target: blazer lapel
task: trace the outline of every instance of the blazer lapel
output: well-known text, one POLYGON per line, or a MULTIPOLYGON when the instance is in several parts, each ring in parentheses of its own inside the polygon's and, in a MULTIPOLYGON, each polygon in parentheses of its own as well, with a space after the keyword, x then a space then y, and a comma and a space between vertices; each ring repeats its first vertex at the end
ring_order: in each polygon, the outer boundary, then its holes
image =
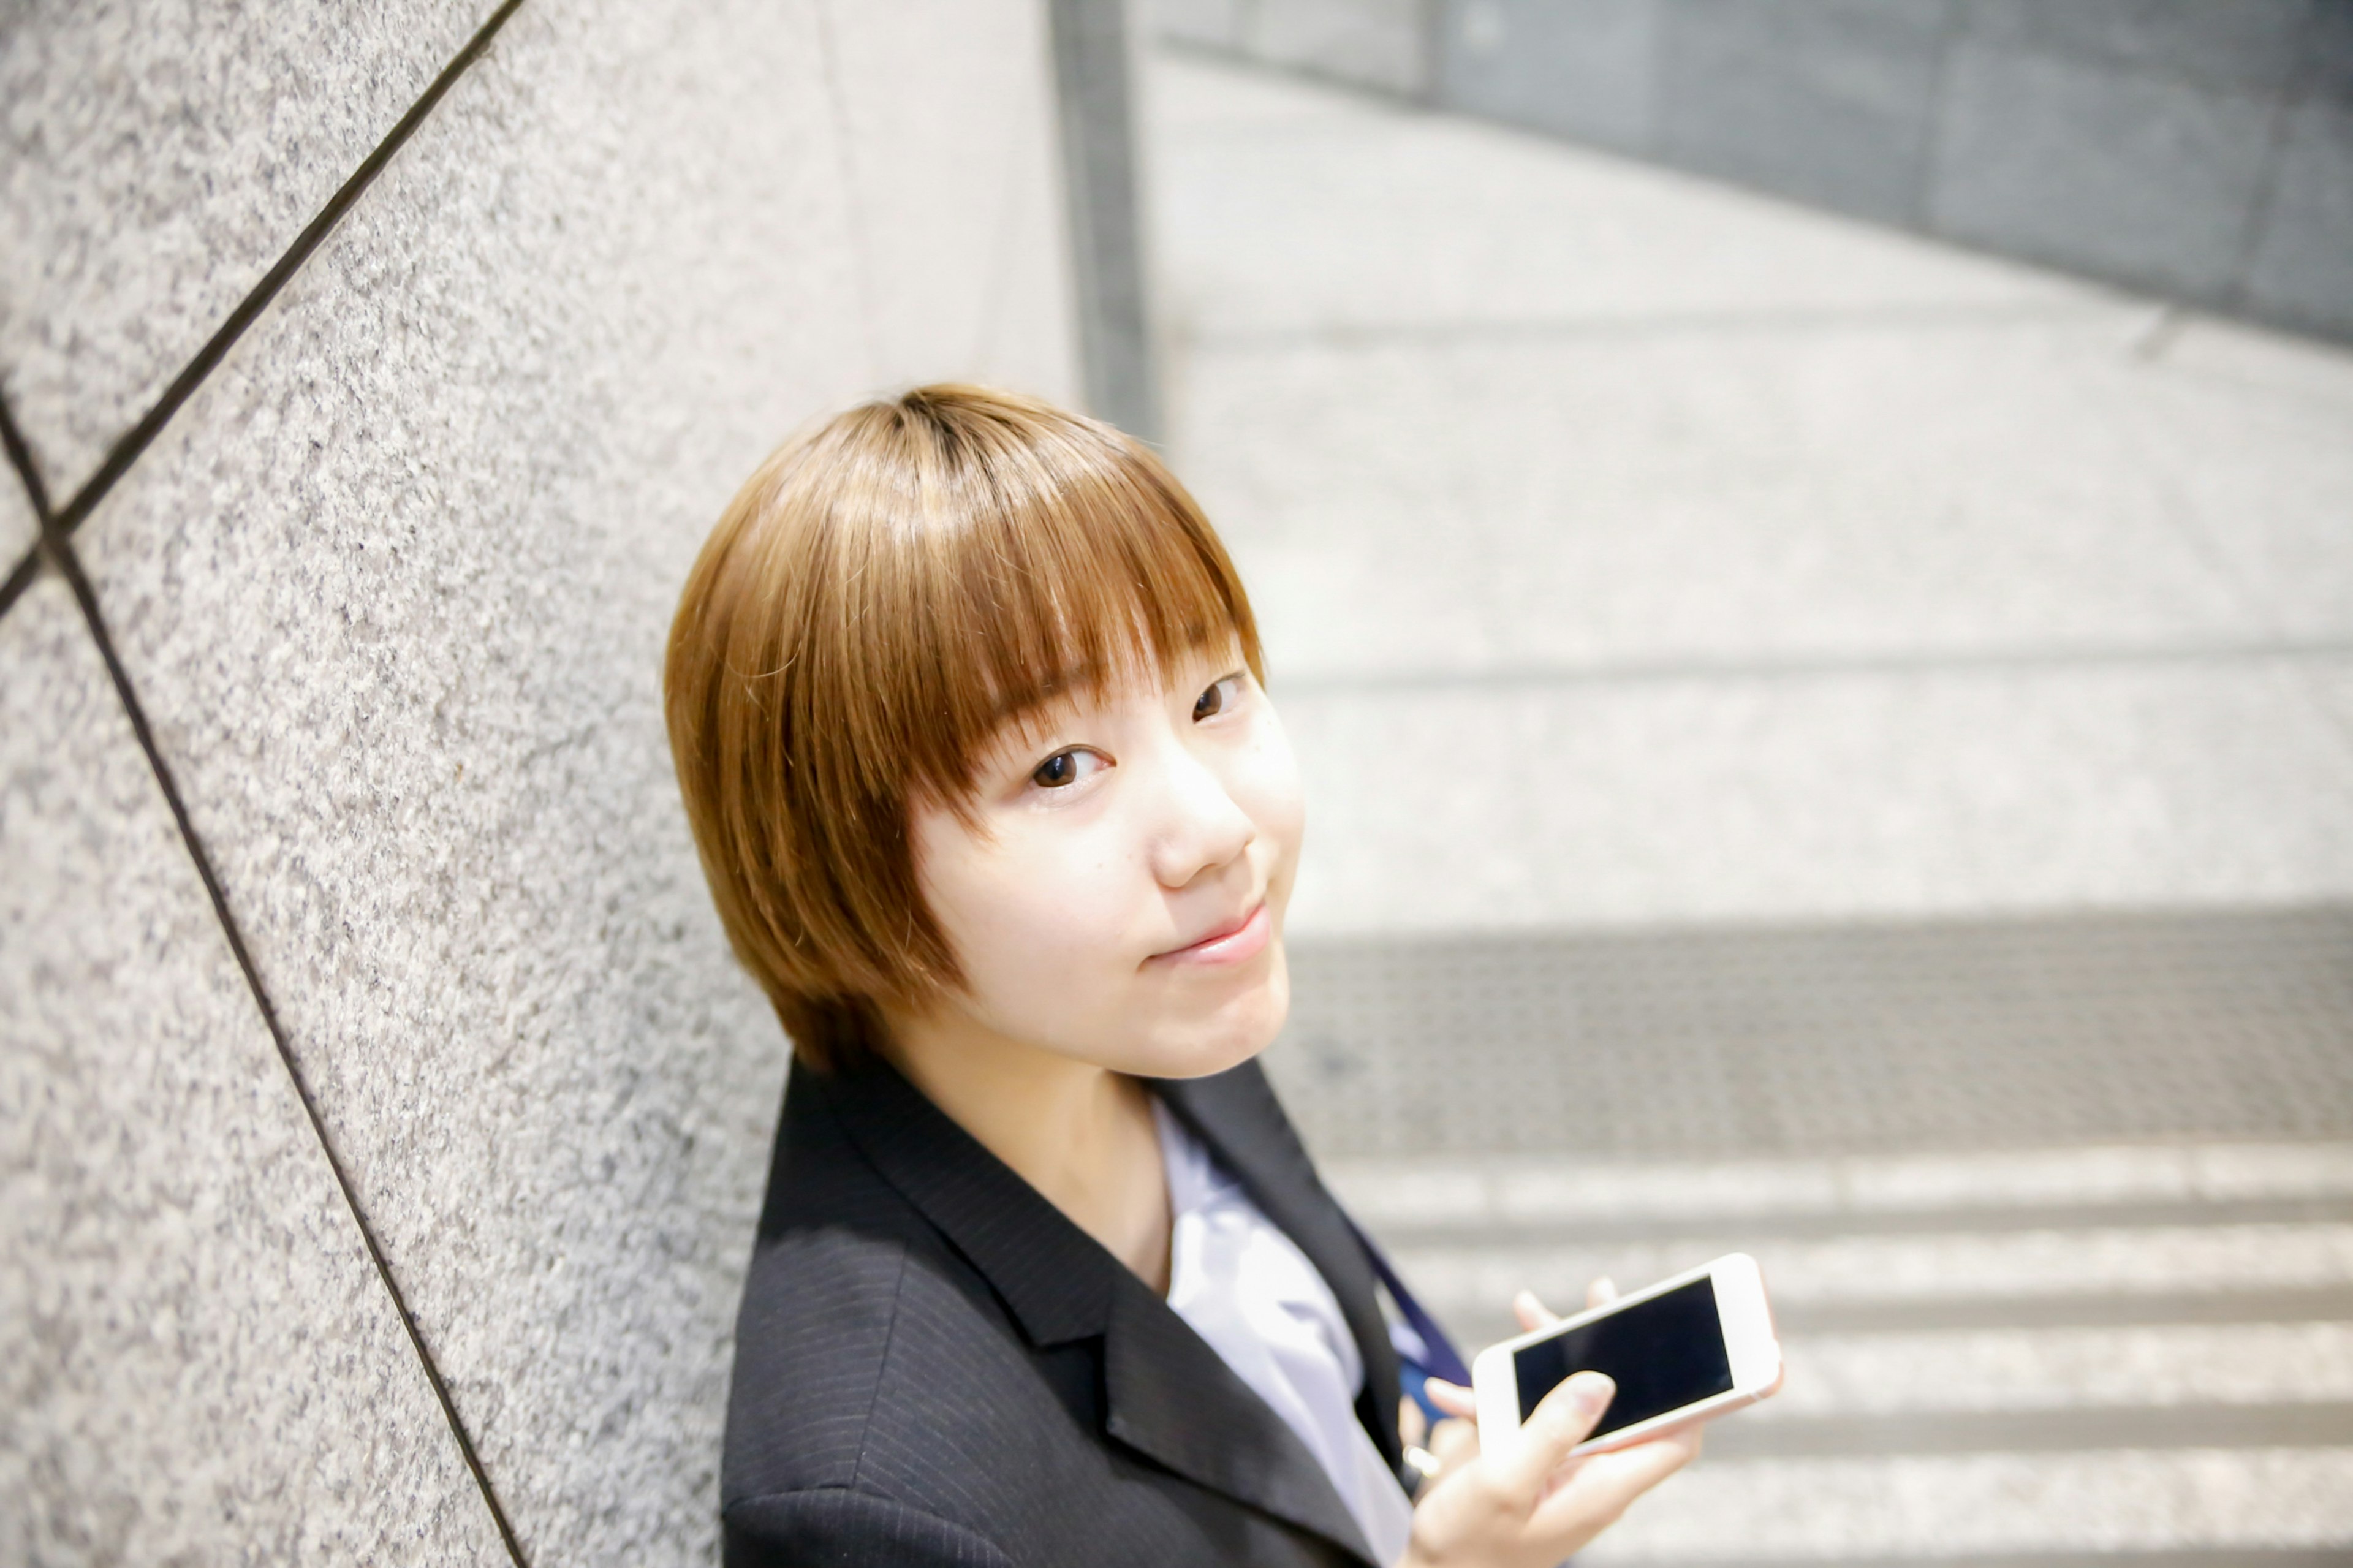
POLYGON ((1113 1437, 1188 1479, 1322 1536, 1365 1563, 1372 1563, 1369 1547, 1319 1462, 1290 1428, 1162 1299, 1124 1268, 1103 1342, 1108 1432, 1113 1437))
POLYGON ((1257 1060, 1204 1079, 1155 1081, 1164 1099, 1244 1184, 1261 1209, 1297 1244, 1331 1287, 1359 1349, 1366 1381, 1356 1406, 1358 1415, 1393 1470, 1403 1461, 1398 1418, 1400 1386, 1398 1361, 1379 1308, 1371 1264, 1335 1199, 1324 1189, 1257 1060))
POLYGON ((1365 1563, 1372 1562, 1366 1542, 1314 1456, 1289 1427, 1157 1294, 890 1067, 877 1061, 824 1078, 795 1071, 794 1091, 819 1096, 865 1157, 991 1285, 1029 1342, 1041 1349, 1100 1335, 1102 1342, 1108 1436, 1188 1480, 1328 1540, 1365 1563))

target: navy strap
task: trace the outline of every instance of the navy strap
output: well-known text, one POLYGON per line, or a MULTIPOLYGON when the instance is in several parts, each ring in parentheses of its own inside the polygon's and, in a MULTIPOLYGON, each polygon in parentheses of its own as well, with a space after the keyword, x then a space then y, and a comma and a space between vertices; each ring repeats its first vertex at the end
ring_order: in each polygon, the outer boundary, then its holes
POLYGON ((1350 1215, 1347 1221, 1400 1313, 1427 1349, 1418 1370, 1426 1376, 1434 1376, 1466 1388, 1472 1384, 1470 1371, 1450 1337, 1417 1300, 1380 1248, 1350 1215))

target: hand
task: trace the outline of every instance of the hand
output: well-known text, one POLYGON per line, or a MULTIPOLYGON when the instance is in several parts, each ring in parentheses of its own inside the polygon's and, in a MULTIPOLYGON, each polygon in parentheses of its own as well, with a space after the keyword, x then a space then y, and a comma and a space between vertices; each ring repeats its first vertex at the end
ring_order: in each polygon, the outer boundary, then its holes
MULTIPOLYGON (((1615 1389, 1601 1373, 1581 1373, 1552 1390, 1520 1429, 1479 1447, 1472 1392, 1434 1380, 1429 1385, 1432 1402, 1456 1418, 1441 1421, 1430 1436, 1441 1468, 1416 1507, 1412 1534, 1401 1568, 1547 1568, 1589 1543, 1638 1498, 1694 1457, 1700 1445, 1696 1427, 1622 1449, 1568 1459, 1567 1455, 1597 1424, 1615 1389)), ((1531 1330, 1558 1320, 1525 1291, 1514 1303, 1520 1322, 1531 1330)), ((1616 1298, 1615 1288, 1603 1279, 1588 1291, 1588 1305, 1603 1305, 1616 1298)))
MULTIPOLYGON (((1474 1458, 1479 1452, 1475 1398, 1471 1389, 1432 1377, 1426 1382, 1425 1390, 1431 1402, 1448 1415, 1430 1430, 1419 1405, 1410 1399, 1400 1400, 1400 1432, 1406 1447, 1424 1446, 1438 1462, 1438 1468, 1428 1473, 1425 1485, 1474 1458)), ((1513 1301, 1514 1314, 1523 1331, 1533 1331, 1560 1321, 1532 1292, 1522 1290, 1513 1301)), ((1588 1309, 1606 1305, 1619 1298, 1612 1280, 1604 1276, 1590 1282, 1586 1300, 1588 1309)))

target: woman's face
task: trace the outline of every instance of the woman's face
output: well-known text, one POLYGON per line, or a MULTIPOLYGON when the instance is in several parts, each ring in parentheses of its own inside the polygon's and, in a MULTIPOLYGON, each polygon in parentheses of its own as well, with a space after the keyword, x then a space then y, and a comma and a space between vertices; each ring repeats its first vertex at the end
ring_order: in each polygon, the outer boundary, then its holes
POLYGON ((910 823, 921 889, 963 967, 966 988, 937 1004, 954 1021, 1063 1056, 1142 1076, 1184 1078, 1222 1071, 1261 1051, 1277 1034, 1289 1005, 1282 926, 1293 879, 1304 812, 1294 762, 1272 706, 1232 646, 1199 650, 1163 686, 1147 678, 1048 710, 1004 733, 982 763, 973 830, 941 805, 918 803, 910 823))

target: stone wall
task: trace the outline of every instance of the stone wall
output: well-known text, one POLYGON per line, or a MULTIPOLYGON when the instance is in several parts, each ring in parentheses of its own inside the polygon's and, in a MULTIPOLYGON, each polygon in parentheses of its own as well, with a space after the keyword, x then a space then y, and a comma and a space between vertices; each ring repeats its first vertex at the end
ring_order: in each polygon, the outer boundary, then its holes
POLYGON ((413 0, 271 8, 155 0, 63 0, 12 9, 0 39, 0 373, 15 477, 1 490, 0 822, 0 1562, 710 1562, 730 1329, 787 1053, 772 1016, 727 957, 678 806, 659 717, 659 647, 686 563, 736 483, 794 426, 874 388, 960 375, 1076 399, 1080 370, 1047 6, 1039 0, 413 0))
POLYGON ((2353 0, 1151 0, 1159 36, 1500 120, 1796 199, 2295 329, 2353 337, 2353 0))

